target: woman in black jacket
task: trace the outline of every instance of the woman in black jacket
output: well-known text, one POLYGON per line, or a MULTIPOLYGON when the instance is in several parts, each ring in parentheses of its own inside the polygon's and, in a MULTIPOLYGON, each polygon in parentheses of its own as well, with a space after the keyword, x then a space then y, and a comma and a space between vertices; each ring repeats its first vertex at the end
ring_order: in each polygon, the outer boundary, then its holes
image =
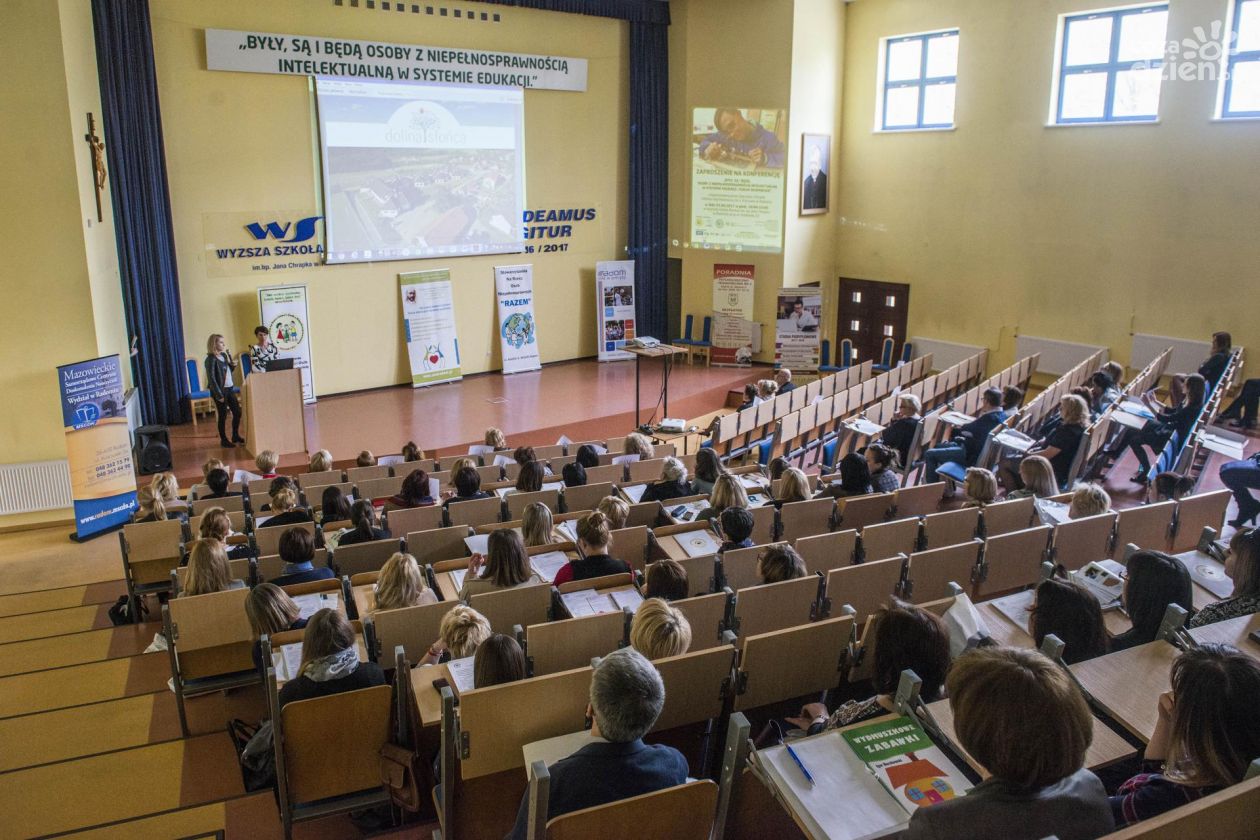
POLYGON ((1174 433, 1178 433, 1184 443, 1202 409, 1207 394, 1207 384, 1204 377, 1198 374, 1191 374, 1185 378, 1186 397, 1180 405, 1158 411, 1155 418, 1147 422, 1139 432, 1131 438, 1128 444, 1140 465, 1132 480, 1137 483, 1145 484, 1150 470, 1150 463, 1142 445, 1149 446, 1157 457, 1174 433))
POLYGON ((390 532, 377 527, 375 511, 371 502, 361 498, 353 504, 351 510, 351 521, 354 529, 342 535, 338 543, 340 547, 390 538, 390 532))
POLYGON ((241 410, 232 376, 235 366, 235 362, 221 334, 211 334, 207 341, 207 355, 204 363, 207 387, 215 404, 218 416, 218 428, 221 446, 231 448, 236 444, 244 444, 244 439, 239 436, 241 410), (232 413, 232 440, 227 439, 225 426, 228 411, 232 413))
POLYGON ((345 617, 336 611, 326 608, 318 611, 308 620, 303 641, 301 674, 280 688, 279 703, 281 707, 291 702, 309 699, 386 684, 384 674, 378 666, 370 662, 361 662, 357 655, 355 631, 345 617))

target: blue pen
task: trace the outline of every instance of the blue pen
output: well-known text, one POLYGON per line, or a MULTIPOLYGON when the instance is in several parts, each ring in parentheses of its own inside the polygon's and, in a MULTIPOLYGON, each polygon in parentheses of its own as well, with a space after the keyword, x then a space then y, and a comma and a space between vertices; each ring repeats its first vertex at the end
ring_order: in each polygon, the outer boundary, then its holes
POLYGON ((798 755, 791 746, 785 743, 785 747, 788 753, 800 769, 811 786, 815 786, 816 782, 798 755))

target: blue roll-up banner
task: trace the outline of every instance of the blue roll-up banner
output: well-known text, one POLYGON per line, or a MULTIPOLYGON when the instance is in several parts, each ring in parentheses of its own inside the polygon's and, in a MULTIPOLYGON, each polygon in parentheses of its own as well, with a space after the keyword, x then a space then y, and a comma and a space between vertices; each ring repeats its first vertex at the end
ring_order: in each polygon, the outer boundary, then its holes
POLYGON ((74 508, 77 539, 85 539, 128 522, 137 505, 136 485, 124 399, 122 373, 119 355, 113 355, 57 367, 74 508))

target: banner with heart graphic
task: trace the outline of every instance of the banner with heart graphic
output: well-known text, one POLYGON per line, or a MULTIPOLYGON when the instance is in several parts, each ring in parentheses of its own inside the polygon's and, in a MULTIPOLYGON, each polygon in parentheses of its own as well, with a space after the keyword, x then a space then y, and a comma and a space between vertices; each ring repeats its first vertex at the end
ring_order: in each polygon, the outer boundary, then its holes
POLYGON ((411 370, 413 388, 459 380, 462 376, 450 274, 448 268, 399 274, 403 308, 404 330, 411 370))

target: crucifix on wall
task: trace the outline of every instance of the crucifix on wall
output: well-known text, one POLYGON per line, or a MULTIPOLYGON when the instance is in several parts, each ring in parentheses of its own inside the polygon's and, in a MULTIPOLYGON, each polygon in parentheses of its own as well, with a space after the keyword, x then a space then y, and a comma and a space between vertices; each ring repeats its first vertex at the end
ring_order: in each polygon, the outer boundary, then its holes
POLYGON ((84 139, 88 142, 91 152, 94 177, 95 197, 98 222, 103 222, 101 195, 105 187, 107 176, 105 165, 104 144, 101 138, 97 136, 94 115, 90 111, 87 115, 88 131, 84 139))

